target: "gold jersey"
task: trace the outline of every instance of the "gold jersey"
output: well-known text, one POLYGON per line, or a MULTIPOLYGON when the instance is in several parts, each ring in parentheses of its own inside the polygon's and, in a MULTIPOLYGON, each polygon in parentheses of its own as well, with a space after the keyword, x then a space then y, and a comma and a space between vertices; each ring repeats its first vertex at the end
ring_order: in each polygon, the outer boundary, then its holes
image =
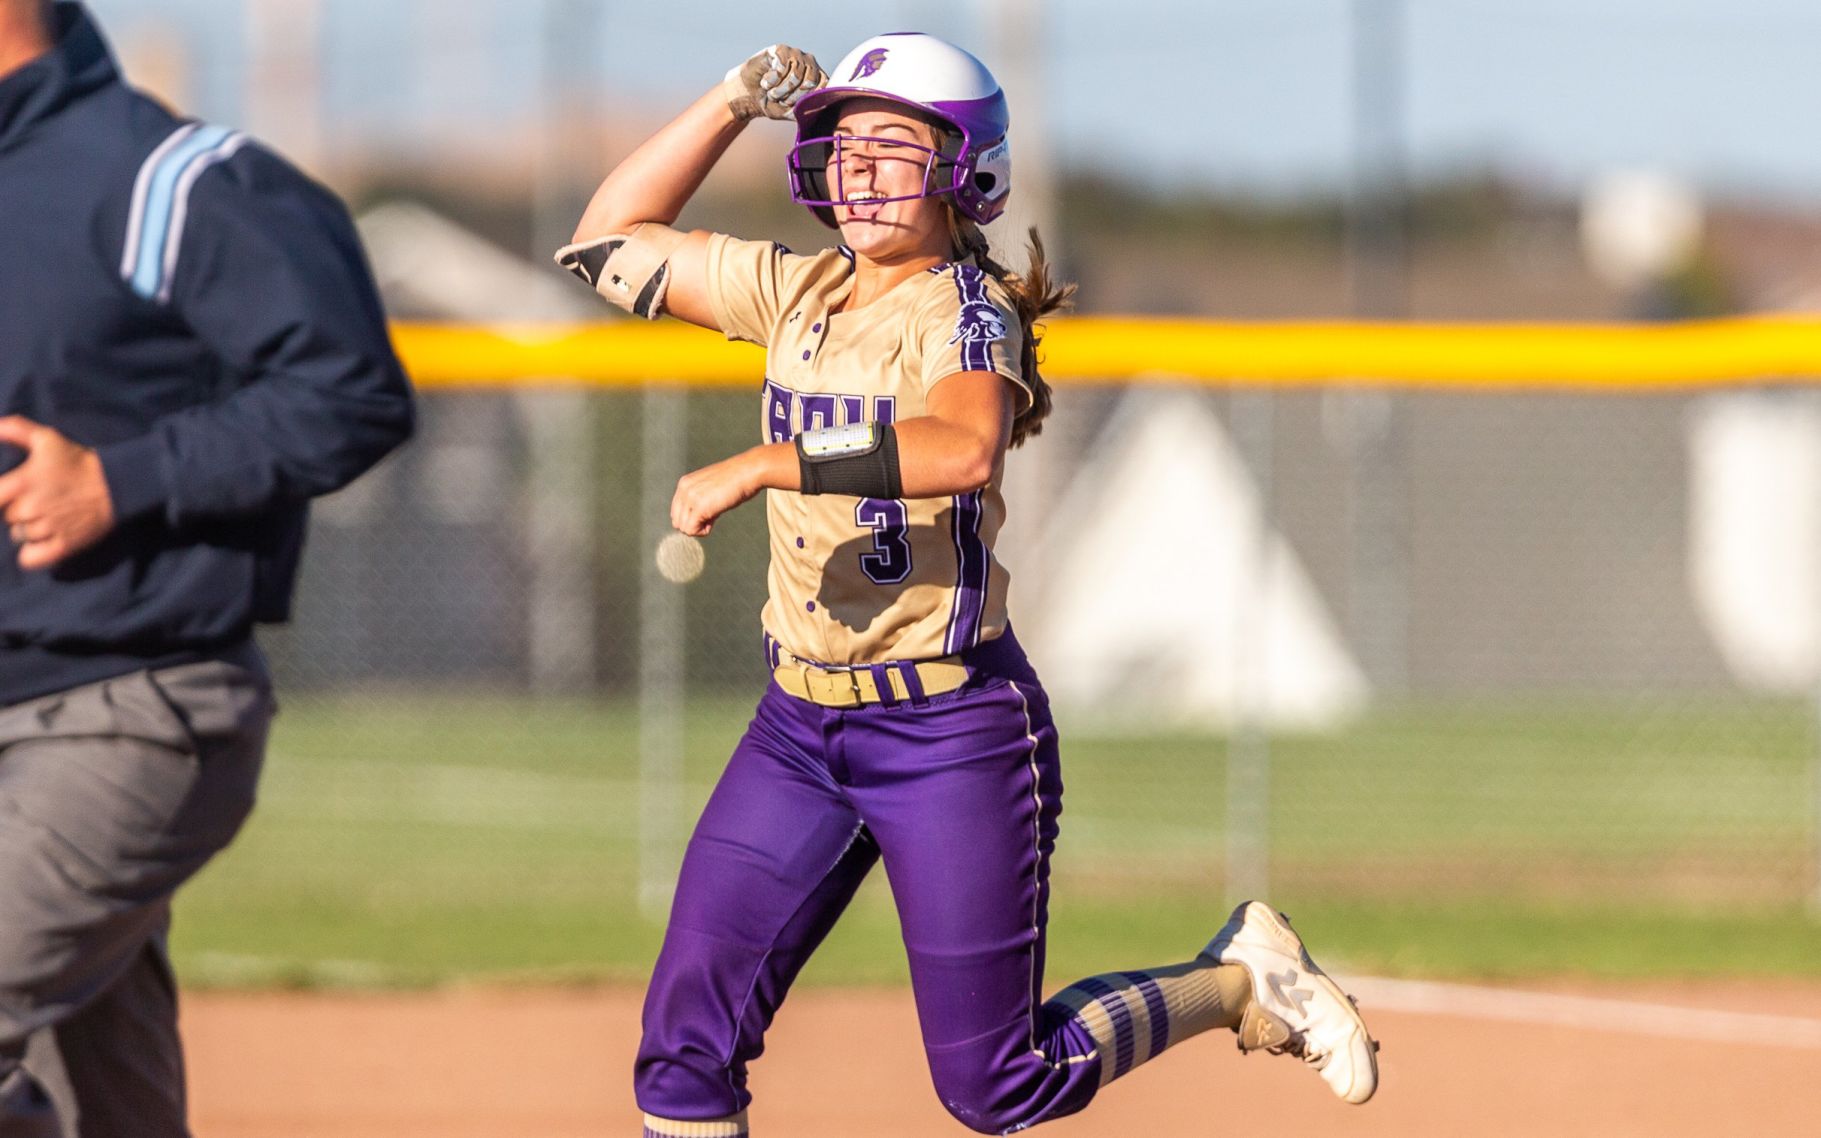
MULTIPOLYGON (((1003 285, 971 263, 948 263, 908 279, 860 310, 836 313, 853 285, 853 255, 843 247, 801 257, 777 245, 713 235, 707 249, 708 296, 715 318, 728 337, 767 347, 767 376, 760 401, 762 438, 785 443, 804 430, 869 421, 895 422, 927 414, 926 395, 941 380, 960 371, 997 372, 1030 396, 1020 370, 1020 327, 1003 285)), ((997 637, 1005 630, 1008 575, 992 553, 1004 516, 1001 462, 988 485, 976 491, 942 498, 889 500, 767 491, 770 542, 769 597, 762 616, 766 631, 787 651, 801 659, 842 665, 948 656, 997 637)))

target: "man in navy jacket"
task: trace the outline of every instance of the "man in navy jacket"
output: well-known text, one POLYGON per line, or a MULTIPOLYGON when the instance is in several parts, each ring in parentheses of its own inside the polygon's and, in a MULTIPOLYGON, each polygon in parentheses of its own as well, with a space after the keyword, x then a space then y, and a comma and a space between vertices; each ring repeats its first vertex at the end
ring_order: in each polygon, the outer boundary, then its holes
POLYGON ((342 487, 409 436, 414 418, 408 385, 388 341, 380 305, 347 213, 332 195, 238 132, 178 118, 124 86, 97 27, 80 4, 0 0, 0 512, 8 545, 0 544, 0 1136, 187 1135, 174 988, 163 944, 172 892, 231 839, 250 807, 273 703, 252 626, 287 618, 310 497, 342 487))

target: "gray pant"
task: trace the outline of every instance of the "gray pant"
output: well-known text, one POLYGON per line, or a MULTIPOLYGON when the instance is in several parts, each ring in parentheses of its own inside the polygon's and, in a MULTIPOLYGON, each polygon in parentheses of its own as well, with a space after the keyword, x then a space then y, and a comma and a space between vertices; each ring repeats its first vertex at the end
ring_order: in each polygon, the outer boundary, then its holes
POLYGON ((251 651, 240 664, 209 662, 131 674, 0 709, 0 1138, 183 1138, 188 1135, 175 986, 165 949, 172 893, 232 839, 251 809, 274 705, 264 667, 251 651))

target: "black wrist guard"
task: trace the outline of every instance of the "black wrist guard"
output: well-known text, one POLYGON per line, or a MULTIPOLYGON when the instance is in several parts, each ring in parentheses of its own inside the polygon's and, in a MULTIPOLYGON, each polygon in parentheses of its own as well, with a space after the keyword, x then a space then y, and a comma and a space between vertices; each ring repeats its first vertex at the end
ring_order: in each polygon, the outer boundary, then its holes
POLYGON ((869 422, 840 427, 824 428, 798 433, 795 440, 799 459, 802 494, 830 493, 881 499, 897 499, 903 495, 895 430, 891 423, 869 422))

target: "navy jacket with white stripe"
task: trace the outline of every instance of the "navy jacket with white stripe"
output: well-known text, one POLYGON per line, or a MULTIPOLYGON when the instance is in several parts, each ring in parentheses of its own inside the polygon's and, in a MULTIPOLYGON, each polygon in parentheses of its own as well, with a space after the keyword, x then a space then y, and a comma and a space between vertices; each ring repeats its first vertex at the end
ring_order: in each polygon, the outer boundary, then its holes
MULTIPOLYGON (((238 133, 180 119, 123 84, 97 27, 80 4, 58 3, 55 50, 0 79, 0 414, 23 414, 97 450, 118 522, 104 541, 45 572, 18 569, 15 549, 0 542, 0 706, 145 667, 207 658, 243 648, 255 623, 286 619, 303 540, 307 500, 348 483, 409 435, 414 417, 408 384, 390 345, 378 297, 346 211, 330 193, 238 133)), ((17 466, 23 453, 0 444, 0 471, 17 466)))

